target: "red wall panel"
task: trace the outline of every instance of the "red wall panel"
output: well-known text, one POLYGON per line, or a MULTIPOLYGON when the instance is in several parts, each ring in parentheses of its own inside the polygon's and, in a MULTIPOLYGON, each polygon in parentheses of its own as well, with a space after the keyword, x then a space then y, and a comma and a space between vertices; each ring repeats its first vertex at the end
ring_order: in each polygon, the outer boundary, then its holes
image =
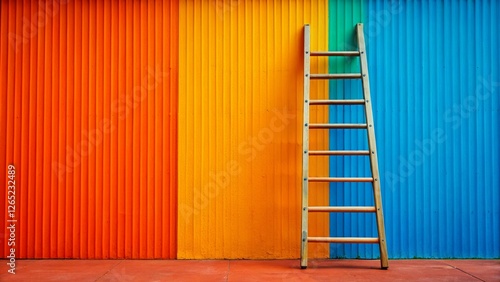
POLYGON ((16 211, 16 258, 176 258, 177 161, 178 25, 178 4, 174 1, 34 1, 0 1, 0 169, 0 252, 4 257, 8 254, 7 237, 7 187, 8 165, 15 165, 16 211))

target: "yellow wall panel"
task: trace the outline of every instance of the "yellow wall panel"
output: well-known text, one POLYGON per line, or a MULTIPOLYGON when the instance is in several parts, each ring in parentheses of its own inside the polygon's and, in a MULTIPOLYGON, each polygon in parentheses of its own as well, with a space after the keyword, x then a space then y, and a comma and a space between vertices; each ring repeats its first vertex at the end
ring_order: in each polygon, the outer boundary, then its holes
MULTIPOLYGON (((300 246, 300 223, 303 60, 303 25, 310 22, 312 33, 312 49, 327 50, 328 12, 327 1, 277 1, 181 1, 179 9, 179 119, 178 258, 298 258, 300 246)), ((310 221, 311 235, 328 235, 328 215, 314 215, 310 221)), ((311 204, 328 204, 328 185, 311 186, 311 204)), ((325 98, 328 91, 326 82, 312 82, 312 98, 325 98)), ((311 136, 312 147, 327 149, 327 131, 311 136)), ((311 170, 318 175, 328 175, 327 158, 312 163, 311 170)), ((312 246, 309 253, 313 257, 328 257, 327 245, 312 246)), ((328 72, 327 60, 312 61, 312 72, 328 72)), ((312 116, 312 121, 327 121, 326 108, 312 116)))

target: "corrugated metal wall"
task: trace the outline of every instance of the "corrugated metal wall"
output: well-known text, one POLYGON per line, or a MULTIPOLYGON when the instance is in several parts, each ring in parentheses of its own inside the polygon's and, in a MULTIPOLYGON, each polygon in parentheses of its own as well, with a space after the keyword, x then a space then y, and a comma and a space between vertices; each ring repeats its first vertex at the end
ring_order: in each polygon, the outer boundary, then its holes
MULTIPOLYGON (((393 258, 431 257, 442 258, 500 258, 500 234, 499 123, 500 57, 498 53, 500 43, 498 19, 500 15, 500 6, 498 1, 364 1, 365 34, 368 44, 368 57, 374 106, 389 256, 393 258)), ((374 219, 354 215, 343 222, 331 218, 332 235, 364 235, 375 234, 374 219)), ((378 257, 378 247, 369 245, 332 245, 331 257, 378 257)), ((372 202, 360 193, 360 187, 352 192, 331 192, 331 202, 350 204, 372 202)), ((363 173, 358 162, 345 160, 342 166, 345 173, 363 173)), ((360 145, 365 136, 346 136, 338 141, 346 145, 360 145)), ((333 24, 343 29, 330 15, 330 37, 337 37, 333 24)), ((346 110, 341 113, 329 112, 335 117, 354 118, 353 113, 346 110)), ((346 89, 346 95, 355 95, 356 88, 346 89)), ((331 141, 335 142, 338 136, 331 135, 331 141)), ((346 25, 345 29, 350 33, 353 29, 346 25)))
MULTIPOLYGON (((329 50, 357 50, 356 35, 354 31, 355 24, 363 22, 364 4, 362 0, 350 1, 337 1, 330 1, 329 8, 329 50)), ((375 214, 353 213, 331 213, 330 218, 330 234, 334 237, 377 237, 375 226, 375 214)), ((335 206, 366 206, 373 205, 373 194, 371 190, 371 183, 332 183, 330 193, 330 205, 335 206)), ((346 157, 334 156, 330 158, 330 175, 339 177, 346 176, 371 176, 369 158, 366 156, 350 156, 346 157)), ((330 150, 359 150, 368 148, 366 130, 330 130, 330 150)), ((363 95, 360 80, 331 80, 329 86, 329 95, 331 99, 360 99, 363 95)), ((331 123, 364 123, 364 106, 331 106, 329 118, 331 123)), ((331 73, 360 73, 359 59, 355 57, 334 57, 329 59, 329 69, 331 73)), ((330 244, 331 257, 345 257, 344 249, 356 248, 360 244, 330 244)))
MULTIPOLYGON (((327 6, 325 1, 181 1, 180 9, 179 154, 179 258, 290 258, 299 256, 300 238, 300 200, 302 109, 303 23, 311 23, 313 30, 313 48, 326 50, 327 46, 327 6)), ((310 229, 318 235, 328 235, 328 216, 322 215, 313 219, 310 229)), ((326 204, 329 186, 319 185, 310 201, 317 204, 326 204)), ((327 132, 313 136, 313 145, 327 148, 327 132)), ((327 175, 328 171, 327 160, 321 160, 313 164, 317 174, 327 175)), ((328 248, 323 246, 312 247, 311 256, 328 257, 328 248)), ((327 84, 323 82, 313 85, 312 93, 327 95, 327 84)), ((313 61, 312 71, 327 72, 327 62, 313 61)), ((325 109, 313 117, 325 121, 328 113, 325 109)))
MULTIPOLYGON (((16 165, 16 178, 17 258, 172 258, 176 257, 177 119, 178 44, 178 6, 174 1, 1 1, 0 32, 0 183, 6 183, 7 165, 16 165)), ((5 222, 6 216, 6 192, 0 194, 0 215, 3 231, 0 240, 0 253, 6 254, 5 222)))
MULTIPOLYGON (((237 1, 233 0, 193 1, 23 1, 0 1, 0 183, 7 183, 7 165, 16 164, 18 257, 41 258, 175 258, 221 258, 293 258, 299 255, 302 87, 302 32, 304 23, 311 23, 313 50, 347 50, 355 48, 353 24, 364 21, 372 88, 389 253, 391 258, 436 257, 500 257, 499 96, 500 77, 499 30, 500 5, 494 0, 464 1, 366 1, 237 1), (179 102, 179 137, 177 133, 177 106, 179 102), (180 207, 177 231, 177 199, 180 207)), ((311 220, 311 235, 368 236, 376 234, 374 215, 343 215, 319 215, 311 220)), ((311 204, 353 205, 368 205, 373 202, 369 184, 338 184, 311 186, 311 204)), ((370 173, 365 157, 311 157, 314 175, 361 176, 370 173)), ((365 132, 322 131, 312 136, 312 149, 366 149, 365 132)), ((378 257, 378 248, 374 245, 311 244, 311 257, 378 257)), ((319 98, 361 97, 359 81, 314 82, 311 93, 319 98)), ((317 112, 312 118, 317 121, 362 122, 362 108, 337 106, 317 112)), ((357 58, 318 59, 312 60, 312 72, 349 72, 358 70, 357 58)), ((0 193, 0 253, 6 254, 6 192, 0 193)))

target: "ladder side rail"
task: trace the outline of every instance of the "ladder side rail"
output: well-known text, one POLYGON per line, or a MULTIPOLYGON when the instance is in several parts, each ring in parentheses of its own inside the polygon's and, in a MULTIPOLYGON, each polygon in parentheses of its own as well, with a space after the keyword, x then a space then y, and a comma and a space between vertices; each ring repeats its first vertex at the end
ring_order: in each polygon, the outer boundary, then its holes
POLYGON ((308 250, 308 172, 308 161, 309 153, 308 155, 309 145, 309 112, 310 90, 310 27, 308 23, 304 27, 304 86, 303 96, 304 101, 303 108, 303 143, 302 158, 303 156, 302 165, 302 210, 301 208, 302 216, 301 249, 301 268, 307 268, 308 250))
POLYGON ((362 78, 362 84, 365 103, 365 114, 367 125, 368 142, 370 154, 370 163, 373 180, 372 184, 373 188, 374 199, 376 210, 377 228, 380 242, 379 242, 381 266, 383 269, 388 268, 388 257, 385 232, 381 194, 379 171, 378 164, 376 146, 376 142, 371 97, 366 52, 365 42, 363 30, 363 24, 359 23, 357 26, 357 32, 358 46, 360 53, 360 63, 362 78))

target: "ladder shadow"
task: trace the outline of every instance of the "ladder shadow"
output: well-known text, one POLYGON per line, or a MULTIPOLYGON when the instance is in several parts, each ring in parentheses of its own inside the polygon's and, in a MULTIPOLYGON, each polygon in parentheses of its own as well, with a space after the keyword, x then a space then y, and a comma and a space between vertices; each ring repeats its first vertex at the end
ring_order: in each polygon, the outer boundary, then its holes
MULTIPOLYGON (((383 270, 380 266, 380 260, 372 260, 340 259, 312 259, 309 260, 307 269, 323 269, 354 270, 383 270)), ((293 268, 300 268, 299 264, 293 266, 293 268)))

